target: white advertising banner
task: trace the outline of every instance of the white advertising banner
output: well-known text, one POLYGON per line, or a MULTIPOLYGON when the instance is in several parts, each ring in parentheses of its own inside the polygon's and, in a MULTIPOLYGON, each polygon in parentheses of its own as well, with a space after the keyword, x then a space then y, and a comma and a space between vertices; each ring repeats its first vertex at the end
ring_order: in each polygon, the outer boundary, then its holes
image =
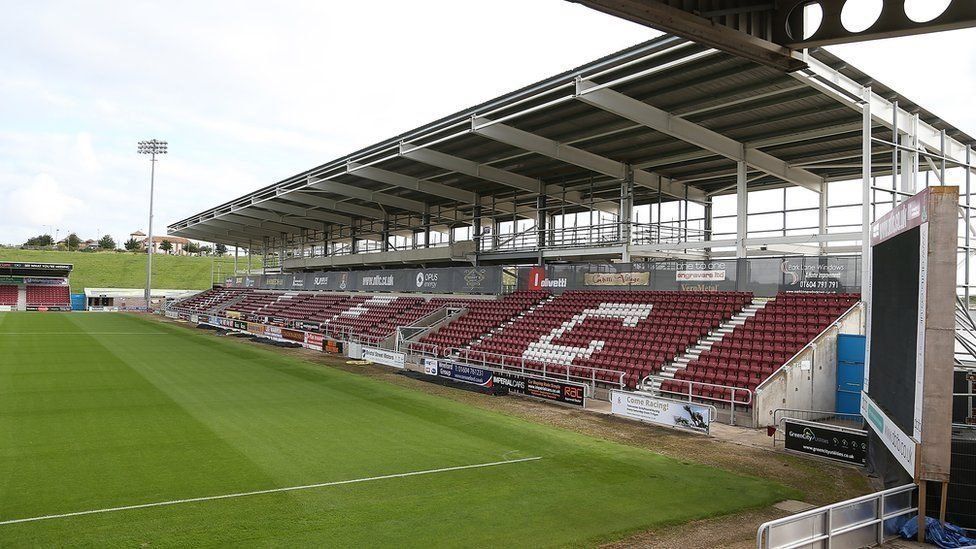
POLYGON ((398 368, 405 368, 405 354, 389 350, 371 347, 362 347, 362 359, 372 362, 386 365, 398 368))
POLYGON ((701 433, 708 434, 711 416, 710 407, 686 401, 680 401, 614 390, 611 394, 611 410, 612 414, 626 417, 631 419, 701 433))
POLYGON ((702 282, 707 281, 724 281, 726 278, 726 272, 723 268, 719 270, 682 270, 676 271, 676 281, 681 282, 689 282, 698 281, 702 282))
POLYGON ((438 375, 438 360, 430 358, 424 358, 423 363, 424 373, 428 375, 438 375))

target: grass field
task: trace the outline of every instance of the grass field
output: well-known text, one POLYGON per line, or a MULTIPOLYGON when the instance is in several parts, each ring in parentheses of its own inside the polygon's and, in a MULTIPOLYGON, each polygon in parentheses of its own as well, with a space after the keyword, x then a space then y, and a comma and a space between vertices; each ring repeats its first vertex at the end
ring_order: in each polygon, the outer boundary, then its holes
MULTIPOLYGON (((145 288, 146 258, 145 254, 105 252, 75 252, 40 250, 24 250, 16 248, 0 248, 0 261, 20 261, 56 263, 72 263, 74 267, 69 280, 73 293, 80 293, 86 288, 145 288)), ((163 289, 204 289, 211 287, 211 257, 161 255, 157 254, 153 259, 153 287, 163 289)), ((217 258, 220 268, 221 280, 233 271, 233 257, 217 258)), ((240 260, 239 267, 245 268, 246 262, 246 258, 240 260)), ((256 257, 252 266, 258 268, 256 257)))
POLYGON ((585 546, 648 528, 763 506, 797 495, 794 489, 503 415, 351 373, 284 356, 274 350, 188 328, 129 315, 61 313, 0 313, 0 546, 134 546, 265 545, 288 546, 585 546), (435 470, 429 473, 287 491, 19 523, 6 522, 31 517, 435 470))

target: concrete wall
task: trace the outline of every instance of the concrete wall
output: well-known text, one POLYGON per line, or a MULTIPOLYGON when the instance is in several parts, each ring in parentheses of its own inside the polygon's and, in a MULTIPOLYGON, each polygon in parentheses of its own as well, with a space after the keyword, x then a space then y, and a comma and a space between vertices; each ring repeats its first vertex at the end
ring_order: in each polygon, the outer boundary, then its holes
POLYGON ((754 396, 753 414, 756 428, 773 425, 773 413, 777 408, 830 411, 835 410, 837 362, 837 334, 864 334, 864 303, 859 303, 828 328, 787 362, 776 372, 758 387, 754 396))

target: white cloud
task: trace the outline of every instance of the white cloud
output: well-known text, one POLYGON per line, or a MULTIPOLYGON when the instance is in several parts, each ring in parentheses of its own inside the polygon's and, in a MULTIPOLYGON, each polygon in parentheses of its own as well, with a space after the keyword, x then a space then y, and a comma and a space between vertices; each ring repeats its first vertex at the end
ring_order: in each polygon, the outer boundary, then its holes
POLYGON ((43 173, 38 175, 24 185, 12 189, 3 200, 3 217, 14 222, 20 221, 34 226, 59 225, 63 223, 75 209, 80 208, 83 204, 81 200, 64 192, 57 180, 48 174, 43 173))

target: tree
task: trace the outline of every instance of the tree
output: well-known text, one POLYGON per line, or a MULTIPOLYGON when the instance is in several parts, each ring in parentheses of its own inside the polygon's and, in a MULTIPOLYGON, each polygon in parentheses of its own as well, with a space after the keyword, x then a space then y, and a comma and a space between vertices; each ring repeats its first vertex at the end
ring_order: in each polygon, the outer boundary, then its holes
POLYGON ((131 238, 125 242, 124 246, 126 250, 134 252, 139 250, 141 246, 140 242, 134 238, 131 238))
POLYGON ((79 248, 81 241, 79 237, 74 233, 70 233, 66 239, 67 246, 69 250, 76 250, 79 248))
POLYGON ((160 245, 159 248, 163 251, 168 252, 172 250, 173 246, 171 242, 167 240, 163 240, 160 245))
POLYGON ((52 246, 54 243, 54 241, 50 234, 44 234, 29 238, 25 244, 27 246, 43 247, 44 246, 52 246))
POLYGON ((221 256, 225 255, 227 252, 227 246, 221 243, 217 243, 216 246, 215 251, 216 249, 216 255, 221 256))
POLYGON ((116 244, 114 240, 111 236, 106 234, 99 240, 98 245, 100 249, 105 250, 113 250, 116 248, 116 244))
POLYGON ((202 255, 211 255, 213 251, 212 247, 207 245, 202 245, 204 246, 200 246, 199 251, 202 255))
POLYGON ((200 253, 201 250, 199 245, 192 241, 188 241, 183 250, 187 253, 193 254, 200 253))

